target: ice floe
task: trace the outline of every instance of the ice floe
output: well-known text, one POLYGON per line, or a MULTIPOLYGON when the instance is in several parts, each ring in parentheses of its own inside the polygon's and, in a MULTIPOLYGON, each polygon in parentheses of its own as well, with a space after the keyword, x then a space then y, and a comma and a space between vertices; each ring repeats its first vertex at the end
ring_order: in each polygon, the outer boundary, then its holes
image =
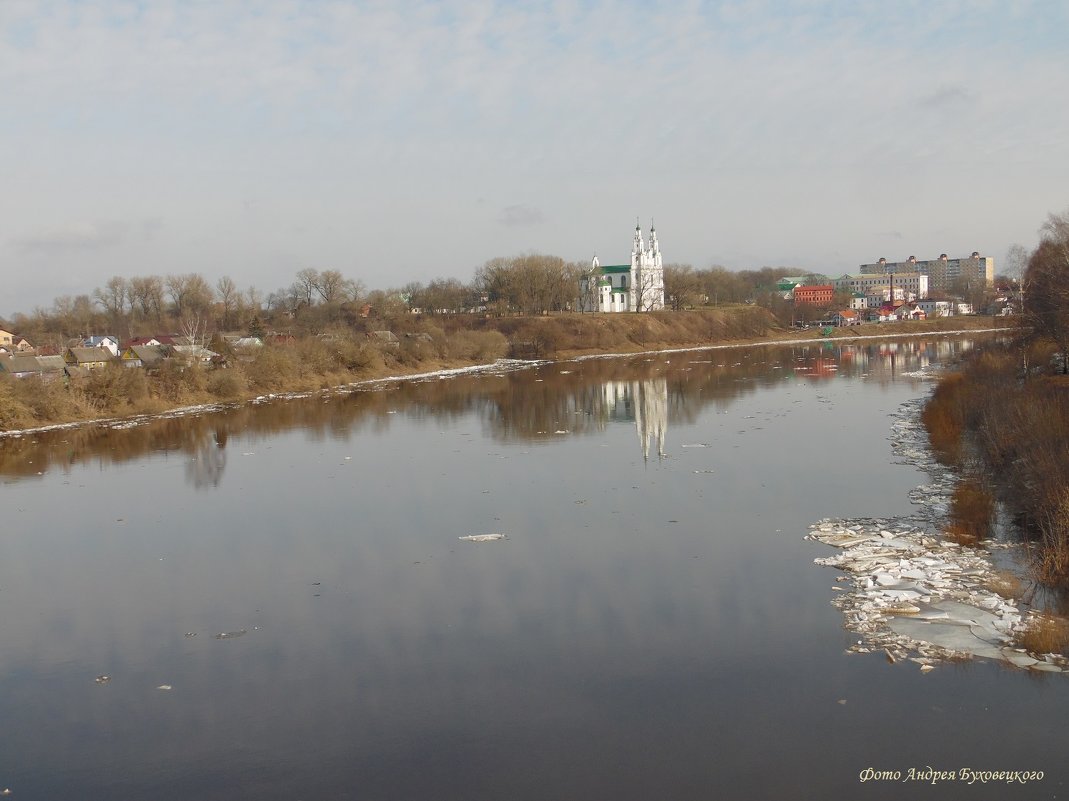
POLYGON ((506 535, 502 533, 491 533, 489 534, 485 534, 461 536, 457 538, 462 541, 473 542, 477 543, 497 541, 506 539, 506 535))
POLYGON ((985 542, 979 547, 965 547, 944 538, 941 532, 957 476, 933 459, 919 417, 924 398, 903 404, 894 414, 891 441, 896 460, 916 465, 930 474, 931 483, 914 489, 909 495, 917 513, 899 519, 826 519, 813 524, 805 538, 836 548, 836 554, 814 559, 817 564, 843 570, 848 589, 839 588, 831 603, 843 612, 845 628, 862 636, 847 650, 864 653, 883 651, 890 661, 913 660, 925 673, 944 661, 980 658, 996 660, 1024 669, 1047 672, 1069 672, 1069 661, 1056 654, 1029 654, 1015 644, 1015 635, 1028 621, 1027 611, 1014 600, 1007 600, 989 588, 996 576, 990 550, 1013 547, 1003 543, 985 542))

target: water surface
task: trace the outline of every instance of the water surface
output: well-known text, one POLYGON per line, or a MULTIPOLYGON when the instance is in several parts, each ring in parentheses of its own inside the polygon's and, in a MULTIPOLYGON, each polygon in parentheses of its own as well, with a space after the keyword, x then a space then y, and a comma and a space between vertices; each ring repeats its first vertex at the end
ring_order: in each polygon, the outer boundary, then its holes
POLYGON ((801 539, 810 523, 823 517, 892 516, 910 512, 907 492, 926 478, 913 467, 892 463, 889 413, 929 389, 915 371, 953 356, 963 343, 937 338, 897 344, 731 349, 558 363, 515 372, 383 385, 354 392, 241 407, 122 430, 80 429, 0 441, 0 548, 0 786, 31 799, 366 799, 1051 798, 1064 793, 1069 683, 977 661, 921 674, 916 666, 843 651, 852 640, 830 602, 835 573, 811 562, 831 550, 801 539), (930 765, 941 770, 1044 770, 1045 780, 1025 786, 858 782, 864 768, 901 771, 930 765), (508 539, 474 544, 458 537, 497 532, 508 539))

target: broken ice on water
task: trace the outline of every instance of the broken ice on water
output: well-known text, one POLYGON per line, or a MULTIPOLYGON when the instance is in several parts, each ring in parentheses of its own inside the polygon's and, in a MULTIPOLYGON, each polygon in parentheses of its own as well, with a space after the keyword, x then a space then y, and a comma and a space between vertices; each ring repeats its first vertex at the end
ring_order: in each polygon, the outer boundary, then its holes
POLYGON ((458 540, 477 543, 497 541, 505 539, 506 535, 502 533, 492 533, 488 534, 483 534, 462 536, 458 537, 458 540))
POLYGON ((945 539, 940 532, 957 476, 933 460, 918 416, 923 399, 904 404, 895 415, 891 442, 897 458, 927 470, 933 483, 915 489, 909 496, 918 513, 910 518, 890 519, 823 520, 812 525, 806 538, 839 549, 834 555, 814 559, 817 564, 842 569, 851 588, 838 594, 831 602, 844 613, 844 627, 862 636, 849 650, 863 653, 883 650, 892 662, 910 658, 926 672, 945 660, 980 658, 999 660, 1020 668, 1049 672, 1069 672, 1069 661, 1058 655, 1029 654, 1015 644, 1015 634, 1025 623, 1021 608, 988 588, 995 571, 987 547, 967 548, 945 539))

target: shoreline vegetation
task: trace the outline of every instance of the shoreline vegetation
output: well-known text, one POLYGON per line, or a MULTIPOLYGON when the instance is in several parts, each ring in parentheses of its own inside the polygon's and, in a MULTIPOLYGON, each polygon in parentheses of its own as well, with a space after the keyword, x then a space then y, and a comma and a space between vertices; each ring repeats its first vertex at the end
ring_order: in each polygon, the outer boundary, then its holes
POLYGON ((273 341, 245 354, 227 353, 226 368, 173 363, 151 370, 113 365, 72 380, 2 377, 0 384, 0 438, 58 426, 87 425, 156 416, 208 406, 249 402, 262 397, 317 392, 386 379, 398 379, 440 371, 487 366, 500 359, 558 360, 662 351, 829 340, 836 341, 1008 330, 1006 320, 988 317, 958 317, 919 322, 900 322, 835 328, 826 337, 820 329, 786 329, 762 307, 742 305, 721 308, 622 315, 584 314, 472 318, 466 316, 402 319, 390 328, 396 338, 381 341, 356 331, 273 341))
POLYGON ((1022 252, 1021 308, 1020 327, 1012 341, 996 342, 969 355, 958 369, 942 377, 925 406, 921 417, 937 459, 956 471, 960 481, 950 501, 948 535, 962 545, 972 545, 985 539, 1005 517, 1029 547, 1033 576, 1039 584, 1062 591, 1062 601, 1069 601, 1069 528, 1069 214, 1050 215, 1040 232, 1041 242, 1029 255, 1022 252))
POLYGON ((1054 345, 1020 337, 1011 343, 995 343, 967 356, 959 368, 940 379, 921 415, 937 459, 957 472, 960 480, 951 499, 948 537, 963 545, 976 545, 989 536, 998 522, 1000 508, 1030 548, 1032 572, 1040 585, 1069 590, 1069 377, 1061 373, 1061 357, 1054 345))

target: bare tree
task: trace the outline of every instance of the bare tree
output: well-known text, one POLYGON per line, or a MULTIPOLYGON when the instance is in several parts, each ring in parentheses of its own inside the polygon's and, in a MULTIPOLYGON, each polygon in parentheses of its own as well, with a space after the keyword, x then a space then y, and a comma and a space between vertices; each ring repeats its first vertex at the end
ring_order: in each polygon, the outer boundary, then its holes
POLYGON ((167 291, 172 300, 175 318, 181 319, 191 312, 202 314, 206 313, 212 302, 213 294, 212 289, 202 275, 198 273, 190 273, 182 275, 168 275, 166 279, 167 291))
POLYGON ((53 302, 52 313, 58 322, 62 333, 69 336, 75 330, 76 326, 74 319, 74 299, 68 295, 63 295, 55 298, 53 302))
POLYGON ((117 325, 122 319, 125 313, 128 296, 128 287, 127 280, 120 276, 114 276, 106 282, 105 287, 94 289, 93 298, 102 309, 112 325, 117 325))
POLYGON ((1026 297, 1026 306, 1023 317, 1024 324, 1032 326, 1034 336, 1053 342, 1061 352, 1062 373, 1069 374, 1069 212, 1059 216, 1051 215, 1041 232, 1042 240, 1029 259, 1023 282, 1023 291, 1026 297))
POLYGON ((187 344, 194 347, 198 346, 203 347, 206 336, 206 325, 204 320, 200 314, 196 312, 191 312, 181 319, 179 323, 180 334, 187 344))
POLYGON ((636 301, 635 306, 635 312, 649 312, 663 307, 664 292, 663 287, 663 282, 659 282, 651 272, 645 271, 639 274, 634 289, 636 301))
POLYGON ((347 279, 338 270, 326 270, 319 273, 315 284, 315 288, 323 303, 330 305, 335 305, 350 301, 357 301, 365 289, 359 281, 347 279))
POLYGON ((469 294, 469 289, 461 282, 454 278, 438 278, 428 283, 427 287, 421 290, 418 295, 420 304, 427 313, 446 312, 455 312, 461 310, 469 294))
POLYGON ((498 313, 506 313, 512 310, 514 303, 514 277, 509 261, 504 258, 498 257, 488 261, 482 266, 476 270, 474 281, 476 287, 481 295, 487 296, 487 305, 498 313))
POLYGON ((263 304, 263 297, 261 292, 253 286, 249 286, 245 293, 245 301, 246 307, 254 312, 259 312, 263 304))
POLYGON ((424 286, 421 282, 413 281, 403 286, 400 290, 401 295, 407 305, 410 312, 414 309, 423 307, 425 300, 423 294, 425 290, 424 286))
POLYGON ((187 277, 186 309, 191 312, 195 312, 206 318, 210 311, 214 296, 214 292, 205 278, 200 273, 190 273, 187 277))
POLYGON ((666 298, 671 308, 678 311, 698 304, 701 300, 701 281, 699 276, 693 269, 691 265, 683 264, 669 264, 664 266, 664 289, 666 298))
POLYGON ((143 320, 152 320, 158 324, 162 321, 164 288, 162 279, 158 276, 132 277, 128 284, 128 294, 131 307, 136 316, 143 320))
POLYGON ((234 317, 240 301, 240 296, 237 290, 235 282, 228 276, 223 276, 216 283, 216 294, 222 307, 222 327, 228 331, 233 325, 234 317))
POLYGON ((312 268, 304 268, 297 273, 295 282, 291 285, 291 293, 296 305, 302 305, 311 306, 318 291, 320 276, 318 271, 312 268))
POLYGON ((1005 275, 1018 284, 1022 279, 1029 260, 1029 255, 1027 249, 1018 243, 1014 243, 1008 247, 1006 256, 1004 262, 1004 269, 1005 275))
POLYGON ((96 316, 93 310, 92 303, 89 296, 83 294, 75 297, 72 306, 72 319, 75 329, 79 336, 86 337, 94 327, 96 316))

